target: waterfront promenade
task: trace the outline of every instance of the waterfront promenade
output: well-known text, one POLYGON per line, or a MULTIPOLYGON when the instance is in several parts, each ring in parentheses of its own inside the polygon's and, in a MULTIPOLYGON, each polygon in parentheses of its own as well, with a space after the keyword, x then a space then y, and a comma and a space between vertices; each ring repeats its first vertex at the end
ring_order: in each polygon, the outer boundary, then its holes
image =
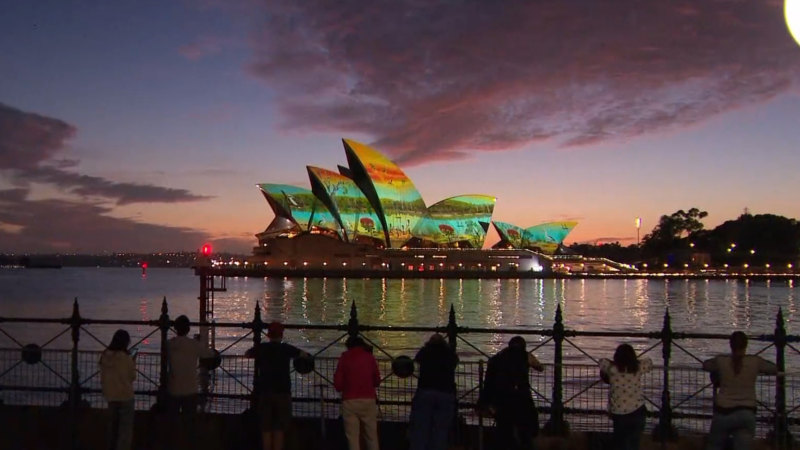
MULTIPOLYGON (((665 314, 662 329, 643 332, 572 330, 563 321, 559 306, 551 329, 483 329, 458 326, 452 307, 449 322, 441 327, 397 327, 360 324, 356 306, 352 305, 349 322, 339 325, 307 325, 287 324, 287 328, 300 332, 327 331, 337 336, 317 349, 313 371, 303 374, 295 371, 293 388, 295 425, 300 431, 297 436, 323 442, 336 439, 339 399, 330 382, 343 339, 356 334, 363 337, 374 346, 384 380, 378 392, 384 434, 391 437, 387 447, 402 441, 416 382, 414 376, 403 377, 394 369, 400 355, 375 344, 375 333, 443 333, 464 357, 457 372, 459 419, 454 429, 454 443, 464 448, 490 448, 493 423, 474 412, 487 354, 470 342, 475 336, 488 333, 509 337, 515 334, 544 339, 531 347, 545 364, 545 372, 530 379, 544 434, 560 448, 601 443, 612 428, 604 408, 608 388, 598 379, 597 358, 607 355, 592 355, 581 339, 639 340, 649 342, 642 352, 656 361, 657 369, 644 378, 649 415, 646 433, 660 443, 679 442, 687 448, 708 430, 713 388, 706 373, 699 370, 698 364, 674 364, 674 352, 699 362, 701 356, 686 350, 686 340, 725 341, 728 335, 673 331, 669 314, 665 314)), ((77 448, 92 448, 88 443, 102 426, 105 404, 99 392, 97 369, 98 347, 105 343, 95 335, 101 327, 139 327, 147 338, 163 346, 172 333, 172 323, 165 298, 160 319, 151 321, 117 320, 97 320, 81 317, 77 300, 71 317, 56 319, 0 317, 0 333, 6 338, 0 351, 0 397, 8 426, 27 436, 50 438, 53 433, 36 433, 37 429, 63 428, 61 435, 77 448), (49 324, 60 328, 53 336, 44 336, 36 344, 18 341, 10 330, 13 324, 38 326, 49 324), (70 342, 70 348, 58 348, 55 343, 70 342)), ((203 385, 205 402, 200 420, 211 421, 204 429, 225 443, 247 435, 247 412, 252 404, 252 362, 236 349, 261 342, 267 320, 257 307, 250 322, 192 325, 239 335, 234 342, 219 350, 220 357, 209 363, 203 385)), ((780 445, 798 424, 800 378, 791 372, 784 378, 761 377, 758 386, 759 409, 757 436, 780 445)), ((138 420, 139 439, 160 439, 156 426, 162 423, 158 412, 165 393, 166 360, 163 352, 142 352, 137 359, 136 405, 142 420, 138 420)), ((751 350, 776 361, 781 368, 797 366, 800 353, 795 346, 800 337, 786 335, 781 311, 776 312, 775 328, 751 337, 751 350)))

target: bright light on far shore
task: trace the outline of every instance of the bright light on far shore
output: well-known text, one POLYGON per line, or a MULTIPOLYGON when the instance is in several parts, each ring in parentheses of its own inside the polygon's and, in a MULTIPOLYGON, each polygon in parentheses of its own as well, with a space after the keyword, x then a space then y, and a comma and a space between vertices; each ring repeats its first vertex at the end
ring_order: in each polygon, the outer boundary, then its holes
POLYGON ((800 0, 785 0, 785 18, 789 31, 799 46, 800 44, 800 0))

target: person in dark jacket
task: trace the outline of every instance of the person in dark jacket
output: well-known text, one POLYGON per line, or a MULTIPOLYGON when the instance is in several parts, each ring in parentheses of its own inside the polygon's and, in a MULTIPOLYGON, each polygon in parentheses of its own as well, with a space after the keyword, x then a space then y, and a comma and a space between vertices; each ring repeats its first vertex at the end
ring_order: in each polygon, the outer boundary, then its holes
POLYGON ((455 372, 458 361, 458 357, 452 347, 448 344, 443 336, 437 333, 431 336, 427 342, 416 355, 415 360, 419 365, 419 377, 416 391, 412 404, 410 422, 410 450, 446 450, 448 434, 455 414, 456 404, 456 395, 455 372))
POLYGON ((544 368, 534 355, 526 350, 526 341, 520 336, 515 336, 509 342, 508 346, 489 360, 479 403, 483 404, 495 418, 495 448, 499 450, 522 449, 533 449, 533 439, 538 433, 538 416, 531 393, 529 368, 542 372, 544 368))
POLYGON ((291 418, 291 392, 290 363, 293 358, 307 355, 307 353, 289 344, 282 342, 284 327, 280 322, 270 322, 267 335, 270 340, 248 350, 245 355, 249 357, 254 357, 258 372, 256 388, 259 394, 258 404, 262 433, 263 450, 280 450, 284 449, 285 434, 290 424, 291 418))

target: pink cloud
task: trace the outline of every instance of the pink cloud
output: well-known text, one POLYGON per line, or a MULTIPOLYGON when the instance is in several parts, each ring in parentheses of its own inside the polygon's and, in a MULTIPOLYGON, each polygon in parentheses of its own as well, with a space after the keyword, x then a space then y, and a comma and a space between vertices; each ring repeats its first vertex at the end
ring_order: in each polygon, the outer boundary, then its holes
POLYGON ((253 33, 254 57, 247 69, 275 90, 286 127, 372 135, 375 144, 406 164, 466 157, 470 151, 505 150, 548 139, 565 146, 585 145, 682 127, 742 106, 762 102, 790 89, 800 76, 800 53, 785 29, 779 2, 682 1, 660 2, 517 1, 456 3, 445 0, 426 2, 327 3, 318 0, 305 2, 266 1, 264 25, 253 33))

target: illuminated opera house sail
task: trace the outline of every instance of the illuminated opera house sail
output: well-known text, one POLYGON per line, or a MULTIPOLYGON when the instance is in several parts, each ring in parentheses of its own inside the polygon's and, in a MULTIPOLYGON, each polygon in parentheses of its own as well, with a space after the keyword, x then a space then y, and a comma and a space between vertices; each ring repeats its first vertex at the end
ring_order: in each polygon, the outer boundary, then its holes
MULTIPOLYGON (((276 247, 291 247, 292 254, 348 254, 358 248, 362 253, 390 255, 394 252, 408 249, 425 250, 432 255, 438 250, 438 259, 446 259, 447 252, 459 251, 461 255, 497 252, 516 250, 523 256, 529 253, 554 254, 576 222, 547 223, 525 229, 503 222, 492 222, 492 215, 496 200, 494 196, 479 194, 458 195, 427 205, 412 181, 395 163, 370 146, 343 138, 347 166, 338 166, 336 170, 307 166, 310 188, 281 184, 262 183, 257 185, 273 212, 275 217, 266 230, 258 234, 259 246, 254 249, 254 256, 261 256, 263 265, 269 264, 271 253, 287 254, 276 247), (491 223, 502 239, 492 250, 482 250, 491 223)), ((301 263, 288 259, 280 263, 287 266, 301 263)), ((381 260, 384 267, 391 263, 381 260)))

